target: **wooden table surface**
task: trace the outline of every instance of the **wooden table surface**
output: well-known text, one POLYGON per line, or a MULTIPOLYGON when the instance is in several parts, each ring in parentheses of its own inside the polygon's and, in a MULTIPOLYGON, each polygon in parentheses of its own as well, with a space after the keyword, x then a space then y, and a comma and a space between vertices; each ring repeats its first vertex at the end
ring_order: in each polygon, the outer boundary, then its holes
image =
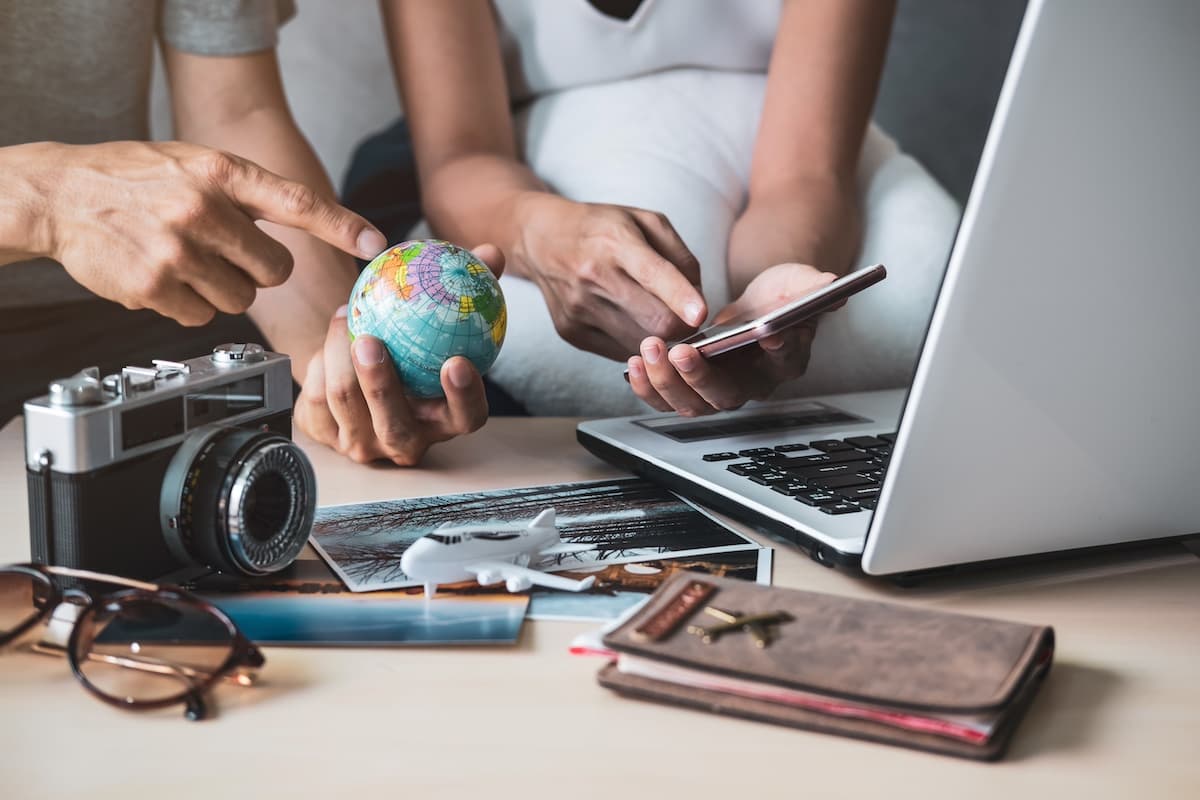
MULTIPOLYGON (((267 664, 258 687, 218 689, 216 718, 198 724, 185 721, 179 708, 142 715, 113 709, 91 698, 71 677, 66 662, 15 651, 0 656, 0 797, 414 797, 428 789, 449 797, 757 797, 1186 798, 1200 797, 1200 561, 1180 547, 1134 558, 1106 558, 984 574, 908 589, 841 574, 783 546, 776 549, 776 584, 1054 625, 1059 640, 1055 666, 1002 763, 981 764, 614 697, 594 682, 599 662, 567 654, 569 641, 589 625, 557 622, 527 622, 519 644, 510 648, 265 648, 267 664)), ((361 467, 301 439, 316 468, 322 505, 605 477, 617 474, 574 443, 574 419, 497 419, 480 432, 436 449, 422 470, 361 467)), ((0 431, 0 563, 29 559, 21 423, 18 419, 0 431)))

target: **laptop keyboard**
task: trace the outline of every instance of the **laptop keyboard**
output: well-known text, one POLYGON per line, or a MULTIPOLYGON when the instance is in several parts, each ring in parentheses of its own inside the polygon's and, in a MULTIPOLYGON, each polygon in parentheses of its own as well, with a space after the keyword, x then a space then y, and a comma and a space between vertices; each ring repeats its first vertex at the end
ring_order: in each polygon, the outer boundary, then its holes
POLYGON ((852 513, 874 509, 891 453, 896 433, 875 435, 787 443, 774 446, 705 454, 702 459, 707 462, 731 462, 725 467, 729 472, 832 515, 852 513))

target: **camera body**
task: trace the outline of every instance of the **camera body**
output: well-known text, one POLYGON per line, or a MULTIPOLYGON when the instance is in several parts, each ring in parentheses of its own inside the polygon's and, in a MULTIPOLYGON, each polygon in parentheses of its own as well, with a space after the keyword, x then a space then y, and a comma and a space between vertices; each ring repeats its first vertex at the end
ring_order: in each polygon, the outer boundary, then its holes
POLYGON ((315 479, 306 456, 291 442, 292 384, 289 358, 253 344, 227 344, 216 347, 211 355, 180 362, 155 360, 153 368, 131 367, 101 379, 95 367, 50 383, 48 394, 25 402, 24 415, 31 550, 33 561, 151 580, 189 566, 250 575, 268 574, 290 565, 304 545, 311 529, 316 499, 315 479))

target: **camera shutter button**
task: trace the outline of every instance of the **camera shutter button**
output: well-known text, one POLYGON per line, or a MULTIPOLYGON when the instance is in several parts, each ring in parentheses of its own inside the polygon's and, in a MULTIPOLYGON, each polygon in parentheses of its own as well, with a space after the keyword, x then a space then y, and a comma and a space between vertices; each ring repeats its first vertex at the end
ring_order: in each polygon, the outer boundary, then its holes
POLYGON ((211 358, 216 365, 227 366, 246 363, 255 363, 265 360, 266 354, 262 345, 251 343, 225 343, 214 348, 211 358))
POLYGON ((101 403, 104 399, 102 394, 98 368, 92 367, 85 369, 73 376, 54 381, 48 387, 50 403, 55 406, 69 407, 93 405, 101 403))

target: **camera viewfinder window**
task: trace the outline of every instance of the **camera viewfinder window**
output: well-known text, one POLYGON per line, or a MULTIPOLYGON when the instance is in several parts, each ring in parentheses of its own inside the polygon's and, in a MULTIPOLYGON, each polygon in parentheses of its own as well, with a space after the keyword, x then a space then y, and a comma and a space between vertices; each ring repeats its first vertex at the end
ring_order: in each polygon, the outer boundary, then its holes
POLYGON ((178 435, 184 433, 183 405, 180 398, 176 397, 140 407, 121 413, 122 448, 128 450, 161 439, 178 435))
POLYGON ((262 374, 186 395, 188 427, 192 428, 234 417, 249 411, 261 409, 265 406, 265 383, 262 374))

